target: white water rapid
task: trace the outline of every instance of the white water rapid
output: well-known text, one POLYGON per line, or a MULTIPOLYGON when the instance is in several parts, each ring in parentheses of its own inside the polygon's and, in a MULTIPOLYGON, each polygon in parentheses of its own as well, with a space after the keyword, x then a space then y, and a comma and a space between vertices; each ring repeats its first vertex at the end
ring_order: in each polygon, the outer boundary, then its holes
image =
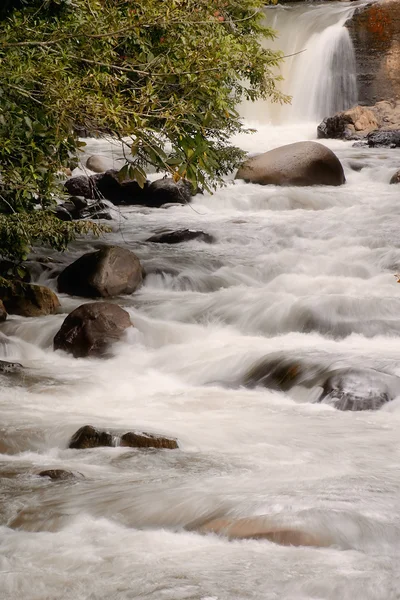
MULTIPOLYGON (((59 315, 32 319, 11 316, 1 327, 1 359, 20 361, 26 367, 24 377, 0 375, 0 600, 394 600, 400 598, 399 558, 400 554, 400 398, 395 398, 378 411, 341 412, 328 405, 313 403, 319 390, 296 387, 288 392, 243 387, 245 373, 263 357, 271 355, 298 362, 307 360, 322 368, 367 367, 400 376, 400 287, 394 275, 400 270, 399 189, 388 180, 400 166, 400 151, 353 148, 350 142, 326 141, 344 164, 347 182, 343 187, 282 188, 231 181, 214 195, 198 195, 191 206, 176 206, 167 210, 126 207, 117 212, 107 241, 129 248, 139 256, 148 274, 145 284, 136 294, 115 299, 130 312, 135 329, 107 360, 77 359, 52 350, 52 340, 66 315, 83 300, 60 295, 62 309, 59 315), (265 540, 235 540, 195 533, 195 525, 223 515, 239 517, 265 514, 274 522, 298 526, 334 540, 329 548, 283 547, 265 540), (84 424, 129 431, 134 428, 177 436, 182 447, 175 451, 142 451, 126 448, 66 449, 71 435, 84 424), (145 243, 146 238, 158 229, 196 228, 216 236, 216 244, 192 242, 170 246, 145 243), (54 481, 36 476, 41 470, 59 468, 83 475, 72 481, 54 481)), ((307 88, 296 83, 293 114, 303 115, 304 122, 259 125, 257 133, 236 140, 249 152, 261 152, 294 141, 316 138, 316 123, 300 111, 307 88)), ((326 14, 326 25, 316 44, 321 44, 331 27, 338 27, 349 5, 330 3, 318 6, 277 9, 299 15, 292 35, 306 36, 300 24, 317 11, 326 14)), ((97 244, 87 239, 74 245, 68 255, 54 258, 66 264, 97 244)), ((111 154, 109 144, 91 139, 86 152, 111 154)), ((55 289, 51 269, 39 281, 55 289)))

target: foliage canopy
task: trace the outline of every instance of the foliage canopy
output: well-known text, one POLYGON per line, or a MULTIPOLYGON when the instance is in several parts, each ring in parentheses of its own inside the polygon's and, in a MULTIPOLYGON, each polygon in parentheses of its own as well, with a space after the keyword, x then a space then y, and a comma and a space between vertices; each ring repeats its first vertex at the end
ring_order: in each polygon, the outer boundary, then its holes
MULTIPOLYGON (((243 98, 253 100, 263 96, 282 101, 273 71, 281 59, 281 54, 264 48, 260 40, 274 37, 274 33, 263 25, 262 0, 6 0, 0 12, 0 208, 3 213, 31 212, 38 203, 45 209, 52 205, 61 170, 73 166, 79 149, 78 134, 109 134, 123 139, 127 161, 124 174, 144 184, 146 162, 169 172, 177 179, 186 178, 196 185, 208 189, 218 184, 242 157, 241 151, 230 144, 230 137, 243 129, 236 107, 243 98)), ((4 246, 2 220, 0 220, 0 254, 4 246)))

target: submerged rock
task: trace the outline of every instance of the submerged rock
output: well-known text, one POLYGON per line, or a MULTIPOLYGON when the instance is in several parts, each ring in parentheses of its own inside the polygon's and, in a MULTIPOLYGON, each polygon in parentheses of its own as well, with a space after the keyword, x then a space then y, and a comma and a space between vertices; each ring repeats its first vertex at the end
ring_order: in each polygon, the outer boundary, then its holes
POLYGON ((331 150, 316 142, 307 141, 295 143, 280 147, 247 160, 237 173, 235 179, 243 179, 248 182, 264 185, 293 186, 303 186, 326 185, 338 186, 345 183, 345 178, 343 168, 339 160, 331 150))
POLYGON ((54 350, 62 350, 71 354, 76 358, 92 356, 100 357, 106 354, 111 344, 121 339, 126 330, 132 326, 128 312, 117 305, 105 302, 82 304, 67 316, 54 339, 54 350))
POLYGON ((189 241, 194 240, 202 241, 206 243, 211 243, 215 242, 215 238, 209 234, 202 231, 193 230, 185 229, 173 231, 159 233, 152 236, 145 241, 155 243, 176 244, 189 241))
POLYGON ((64 269, 58 278, 58 291, 64 293, 91 298, 101 297, 105 298, 125 294, 132 294, 142 283, 143 276, 142 267, 138 258, 135 254, 126 249, 115 246, 105 246, 99 250, 85 254, 64 269))
POLYGON ((400 183, 400 170, 398 170, 392 177, 390 181, 390 184, 396 184, 400 183))
POLYGON ((323 390, 318 402, 334 406, 337 410, 350 411, 377 410, 385 404, 393 399, 393 394, 390 389, 390 386, 387 375, 371 369, 342 369, 329 376, 324 383, 323 390))
POLYGON ((8 313, 28 317, 33 317, 54 314, 58 310, 60 303, 55 293, 50 289, 44 286, 33 284, 24 283, 19 281, 9 281, 0 285, 0 297, 8 313))
POLYGON ((285 357, 272 355, 261 360, 247 372, 243 380, 243 384, 251 388, 258 386, 262 386, 272 390, 288 392, 297 385, 310 390, 313 388, 322 390, 316 402, 333 405, 337 410, 350 410, 354 411, 369 410, 377 410, 400 394, 400 378, 396 376, 368 368, 351 368, 333 369, 322 364, 312 363, 285 357))
POLYGON ((41 471, 38 475, 41 477, 47 477, 53 480, 62 481, 74 479, 76 478, 76 476, 73 472, 61 469, 50 469, 52 470, 47 470, 41 471))
POLYGON ((19 363, 0 360, 0 373, 10 373, 12 374, 19 373, 24 369, 23 365, 19 363))
POLYGON ((74 449, 84 449, 100 447, 112 447, 117 446, 137 448, 178 449, 177 439, 149 433, 136 431, 127 432, 122 435, 113 434, 108 431, 98 429, 89 425, 82 427, 75 433, 71 439, 68 447, 74 449))

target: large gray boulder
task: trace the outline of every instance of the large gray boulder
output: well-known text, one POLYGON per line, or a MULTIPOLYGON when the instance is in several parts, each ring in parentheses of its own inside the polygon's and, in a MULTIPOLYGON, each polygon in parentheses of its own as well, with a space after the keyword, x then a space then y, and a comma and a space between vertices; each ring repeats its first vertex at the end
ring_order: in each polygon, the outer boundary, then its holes
POLYGON ((64 269, 58 277, 58 290, 63 293, 90 298, 103 297, 103 298, 132 293, 142 284, 142 267, 137 256, 128 250, 117 246, 105 246, 99 250, 85 254, 64 269))
POLYGON ((132 326, 128 312, 117 305, 105 302, 97 302, 81 305, 67 316, 54 339, 54 350, 62 350, 71 354, 76 358, 92 356, 102 356, 106 354, 111 344, 121 339, 126 330, 132 326))
POLYGON ((264 185, 293 186, 302 186, 325 185, 338 186, 345 183, 345 177, 342 165, 334 153, 323 145, 316 142, 306 141, 283 146, 249 159, 240 167, 236 175, 235 179, 243 179, 248 182, 264 185))

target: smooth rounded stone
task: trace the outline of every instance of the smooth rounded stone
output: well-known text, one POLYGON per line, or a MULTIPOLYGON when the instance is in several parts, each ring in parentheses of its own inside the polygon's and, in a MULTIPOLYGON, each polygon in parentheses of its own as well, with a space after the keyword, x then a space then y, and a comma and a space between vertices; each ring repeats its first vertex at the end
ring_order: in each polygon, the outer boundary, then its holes
POLYGON ((390 181, 390 184, 396 184, 400 183, 400 170, 398 170, 392 177, 390 181))
POLYGON ((87 159, 86 163, 86 167, 90 170, 96 173, 102 173, 108 170, 113 168, 113 161, 108 158, 108 157, 100 155, 92 155, 87 159))
POLYGON ((0 286, 0 296, 8 313, 28 317, 33 317, 47 315, 56 313, 60 306, 60 303, 56 294, 50 289, 44 286, 16 281, 10 281, 0 286))
POLYGON ((152 182, 149 186, 147 191, 145 205, 151 207, 161 207, 162 205, 174 203, 186 204, 190 202, 193 194, 192 184, 186 180, 181 179, 177 183, 171 178, 163 178, 152 182))
POLYGON ((103 431, 89 425, 85 425, 78 430, 72 437, 67 448, 74 449, 87 449, 99 447, 111 447, 115 445, 113 436, 109 432, 103 431))
POLYGON ((7 312, 4 305, 2 301, 0 299, 0 322, 4 322, 7 318, 7 312))
POLYGON ((143 277, 141 264, 137 256, 128 250, 117 246, 105 246, 99 250, 85 254, 65 268, 58 277, 58 292, 91 298, 101 297, 105 298, 125 294, 132 294, 142 283, 143 277))
POLYGON ((85 198, 84 196, 71 196, 68 201, 68 202, 72 204, 77 211, 81 211, 88 207, 88 202, 85 198))
POLYGON ((168 438, 164 436, 152 434, 145 432, 128 432, 121 436, 120 441, 120 445, 136 448, 153 448, 176 449, 179 447, 176 439, 172 438, 168 438))
POLYGON ((294 526, 286 525, 279 525, 275 523, 267 516, 260 515, 260 516, 241 518, 221 518, 215 519, 201 526, 196 529, 199 533, 206 534, 212 533, 233 539, 265 539, 280 545, 293 546, 329 547, 335 543, 332 537, 325 535, 312 532, 308 532, 294 526))
POLYGON ((395 148, 400 147, 400 129, 395 130, 381 130, 370 133, 367 137, 369 147, 380 147, 395 148))
POLYGON ((51 470, 46 470, 42 471, 37 475, 40 477, 47 477, 51 479, 52 480, 62 481, 75 479, 76 475, 70 471, 65 470, 61 469, 49 469, 51 470))
POLYGON ((395 393, 393 392, 390 379, 400 381, 400 379, 388 375, 371 369, 343 369, 329 376, 324 383, 323 390, 318 402, 331 405, 339 410, 349 411, 377 410, 385 404, 393 399, 395 393))
POLYGON ((155 243, 176 244, 190 241, 195 240, 200 241, 211 244, 215 242, 215 238, 211 235, 202 231, 185 229, 173 231, 159 233, 152 236, 145 241, 155 243))
POLYGON ((348 110, 340 112, 331 117, 326 117, 320 124, 317 129, 317 135, 319 139, 324 138, 344 139, 347 140, 358 139, 365 136, 372 131, 378 129, 379 125, 378 119, 372 110, 368 108, 360 106, 356 106, 348 110))
POLYGON ((62 350, 71 354, 76 358, 92 356, 99 357, 104 356, 108 351, 111 344, 121 339, 127 329, 132 327, 129 313, 117 305, 105 302, 95 302, 81 305, 67 316, 54 339, 54 350, 62 350))
POLYGON ((74 218, 71 213, 66 206, 62 205, 59 205, 53 209, 52 210, 52 211, 56 217, 62 221, 69 222, 74 220, 74 218))
POLYGON ((19 363, 0 360, 0 373, 12 374, 19 373, 24 369, 23 365, 19 363))
POLYGON ((280 147, 247 160, 238 170, 235 179, 242 179, 247 182, 265 185, 290 186, 306 186, 323 185, 338 186, 345 183, 345 177, 342 165, 336 155, 329 149, 323 145, 316 142, 307 141, 287 145, 280 147))

